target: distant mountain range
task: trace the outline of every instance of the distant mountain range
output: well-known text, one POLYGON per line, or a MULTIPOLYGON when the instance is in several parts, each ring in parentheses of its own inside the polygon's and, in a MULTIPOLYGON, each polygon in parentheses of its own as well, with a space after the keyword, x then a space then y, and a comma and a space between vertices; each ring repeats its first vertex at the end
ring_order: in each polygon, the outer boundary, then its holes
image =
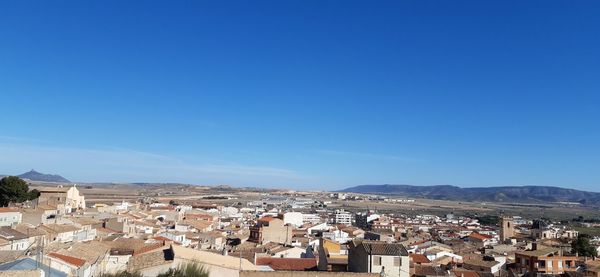
POLYGON ((447 185, 431 186, 396 185, 388 184, 384 185, 363 185, 347 188, 340 192, 346 192, 380 194, 401 195, 411 197, 417 197, 441 200, 489 202, 505 202, 528 203, 553 202, 575 202, 587 205, 600 205, 600 193, 582 191, 580 190, 546 186, 516 186, 463 188, 456 186, 447 185))
POLYGON ((71 182, 67 179, 59 175, 46 174, 38 172, 32 169, 31 171, 22 174, 17 176, 18 177, 31 180, 33 181, 50 182, 54 182, 69 183, 71 182))

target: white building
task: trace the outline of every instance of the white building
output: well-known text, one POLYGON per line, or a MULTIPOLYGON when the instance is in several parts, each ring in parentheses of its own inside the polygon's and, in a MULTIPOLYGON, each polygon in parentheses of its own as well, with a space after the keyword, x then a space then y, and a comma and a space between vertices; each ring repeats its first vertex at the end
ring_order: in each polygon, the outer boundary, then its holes
POLYGON ((21 223, 22 219, 22 214, 15 209, 11 208, 0 208, 0 226, 14 226, 21 223))
POLYGON ((302 219, 303 223, 308 223, 315 224, 320 222, 321 221, 321 217, 317 214, 302 214, 302 219))
POLYGON ((335 214, 335 223, 338 224, 351 225, 352 223, 352 214, 349 212, 342 210, 337 210, 335 214))
POLYGON ((325 231, 329 231, 330 228, 331 227, 326 224, 328 223, 320 223, 307 227, 307 232, 308 234, 312 234, 325 231))
POLYGON ((190 245, 191 242, 192 241, 186 238, 186 233, 177 231, 170 231, 168 232, 162 233, 158 236, 161 236, 170 240, 177 242, 186 247, 190 245))
POLYGON ((328 239, 332 241, 334 241, 338 243, 343 244, 349 241, 349 235, 348 233, 341 230, 333 230, 335 231, 328 232, 324 232, 322 236, 324 237, 322 238, 328 239))
POLYGON ((19 232, 9 227, 3 226, 5 227, 0 227, 0 250, 23 250, 27 249, 30 245, 29 237, 25 234, 19 232))
POLYGON ((299 212, 288 212, 283 214, 283 218, 284 224, 291 224, 295 226, 295 227, 299 227, 303 225, 303 214, 299 212))

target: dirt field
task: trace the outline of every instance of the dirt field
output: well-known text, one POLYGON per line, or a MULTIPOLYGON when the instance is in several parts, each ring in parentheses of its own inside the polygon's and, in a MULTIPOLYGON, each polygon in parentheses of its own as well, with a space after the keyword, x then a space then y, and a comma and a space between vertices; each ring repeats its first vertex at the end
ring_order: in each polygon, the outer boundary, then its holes
MULTIPOLYGON (((381 213, 406 214, 410 215, 425 214, 444 215, 448 214, 477 216, 488 215, 518 215, 530 219, 545 218, 555 220, 569 220, 582 216, 586 218, 600 218, 600 211, 587 207, 571 204, 552 203, 544 204, 496 203, 489 202, 485 203, 465 202, 423 199, 417 199, 413 202, 406 203, 402 202, 334 200, 330 199, 328 192, 292 192, 281 190, 274 190, 239 188, 234 188, 226 186, 198 186, 179 184, 82 184, 77 186, 84 195, 89 206, 98 203, 112 203, 124 201, 134 202, 144 198, 148 197, 160 202, 168 202, 172 200, 179 203, 186 203, 197 202, 230 205, 240 202, 244 205, 250 201, 260 200, 270 196, 278 196, 287 197, 294 195, 321 201, 331 201, 327 208, 334 209, 345 209, 351 211, 358 211, 375 210, 381 213), (232 199, 203 199, 208 196, 224 196, 232 199)), ((55 186, 57 184, 40 183, 31 184, 31 188, 55 186)))

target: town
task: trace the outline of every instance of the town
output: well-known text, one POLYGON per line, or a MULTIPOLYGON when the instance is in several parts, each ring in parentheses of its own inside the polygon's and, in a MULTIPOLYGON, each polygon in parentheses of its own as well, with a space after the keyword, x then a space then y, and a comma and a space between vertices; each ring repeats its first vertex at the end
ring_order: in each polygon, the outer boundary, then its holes
POLYGON ((409 214, 389 207, 413 207, 423 200, 351 193, 329 192, 275 191, 267 192, 237 189, 229 187, 191 187, 138 185, 144 189, 136 190, 113 186, 93 188, 74 184, 29 183, 40 195, 36 198, 0 208, 0 276, 109 276, 125 272, 154 276, 189 263, 197 264, 210 276, 308 276, 387 276, 408 277, 443 276, 462 277, 563 275, 568 276, 600 276, 600 261, 595 260, 600 247, 599 237, 581 234, 576 230, 557 221, 504 214, 493 220, 455 214, 409 214), (381 210, 378 203, 386 203, 388 208, 381 210))

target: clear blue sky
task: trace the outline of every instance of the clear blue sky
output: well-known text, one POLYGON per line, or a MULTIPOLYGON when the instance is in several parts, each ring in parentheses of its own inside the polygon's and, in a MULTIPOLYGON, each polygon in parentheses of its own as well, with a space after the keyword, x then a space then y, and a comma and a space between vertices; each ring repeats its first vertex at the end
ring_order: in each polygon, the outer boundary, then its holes
POLYGON ((449 184, 463 186, 550 185, 600 191, 600 1, 289 1, 1 1, 0 12, 0 174, 18 174, 33 168, 41 172, 58 173, 76 181, 161 181, 318 189, 332 189, 361 184, 399 183, 420 185, 449 184))

